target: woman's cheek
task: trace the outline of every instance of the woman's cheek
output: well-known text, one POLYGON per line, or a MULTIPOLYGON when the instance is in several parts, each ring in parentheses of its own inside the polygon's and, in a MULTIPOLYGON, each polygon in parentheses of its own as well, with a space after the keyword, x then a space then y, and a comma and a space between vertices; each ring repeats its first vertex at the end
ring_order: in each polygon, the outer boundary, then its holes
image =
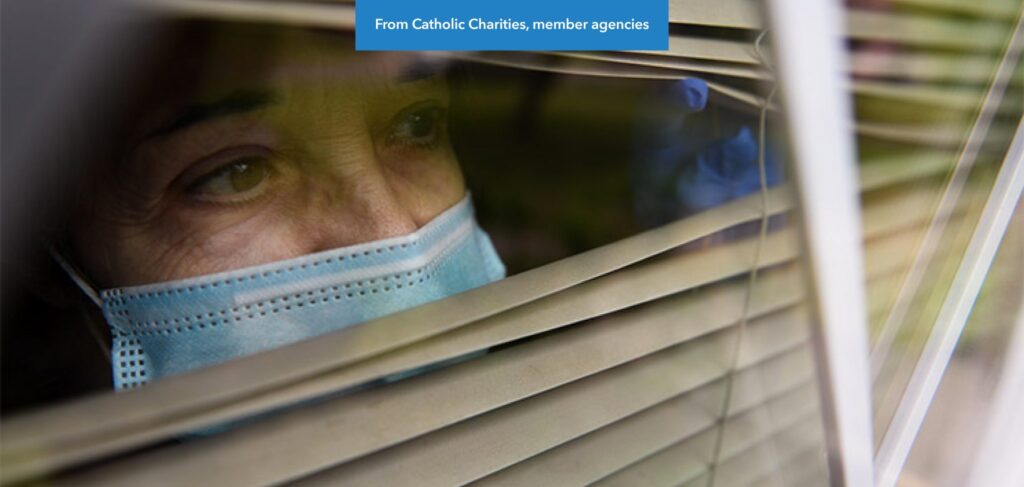
POLYGON ((427 156, 412 154, 404 157, 396 156, 383 161, 391 188, 407 208, 411 209, 417 221, 430 219, 460 200, 465 193, 465 185, 461 171, 453 153, 449 150, 427 156))
POLYGON ((154 237, 154 242, 167 242, 166 250, 154 263, 155 268, 167 280, 198 276, 271 262, 295 256, 296 248, 288 222, 292 219, 270 204, 261 204, 259 208, 239 215, 236 209, 227 214, 198 216, 191 213, 176 216, 177 223, 167 227, 154 237))

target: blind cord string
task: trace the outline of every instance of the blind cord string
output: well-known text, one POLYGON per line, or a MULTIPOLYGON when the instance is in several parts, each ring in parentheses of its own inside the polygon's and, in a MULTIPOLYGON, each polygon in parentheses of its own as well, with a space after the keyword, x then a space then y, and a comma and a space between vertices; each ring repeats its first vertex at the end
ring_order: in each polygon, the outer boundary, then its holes
MULTIPOLYGON (((730 366, 726 376, 725 395, 717 419, 718 425, 715 437, 709 472, 708 487, 714 487, 723 446, 724 433, 733 394, 735 373, 739 365, 739 356, 749 318, 753 292, 757 280, 762 250, 767 236, 769 220, 767 174, 765 161, 766 155, 766 123, 767 113, 777 90, 777 84, 773 75, 771 89, 763 100, 760 108, 758 134, 758 164, 761 207, 762 212, 758 239, 755 248, 752 269, 749 276, 747 292, 744 299, 743 310, 737 332, 737 336, 733 343, 729 360, 730 366)), ((768 30, 761 30, 754 44, 754 54, 765 68, 772 71, 762 53, 760 46, 768 30)))

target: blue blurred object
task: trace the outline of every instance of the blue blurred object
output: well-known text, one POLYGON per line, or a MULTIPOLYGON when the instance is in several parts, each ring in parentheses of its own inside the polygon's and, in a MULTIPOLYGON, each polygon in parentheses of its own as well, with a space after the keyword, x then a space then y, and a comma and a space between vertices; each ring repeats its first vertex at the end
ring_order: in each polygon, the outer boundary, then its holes
POLYGON ((680 102, 687 111, 692 112, 700 111, 705 108, 708 97, 708 88, 706 82, 698 78, 685 78, 673 84, 671 91, 674 101, 680 102))
MULTIPOLYGON (((758 191, 760 187, 760 170, 758 164, 758 141, 747 126, 743 126, 735 136, 714 142, 696 156, 695 164, 687 165, 675 181, 675 192, 679 202, 687 209, 700 210, 719 205, 733 199, 758 191)), ((766 181, 768 186, 776 185, 781 179, 781 171, 771 152, 767 152, 765 156, 766 181)))
MULTIPOLYGON (((645 103, 637 120, 634 158, 631 170, 635 209, 638 218, 646 227, 654 227, 724 203, 730 200, 759 191, 760 181, 758 135, 750 128, 756 125, 756 114, 715 106, 708 110, 709 93, 707 84, 699 78, 688 78, 657 86, 645 103)), ((767 186, 777 185, 783 178, 782 167, 770 140, 765 151, 765 171, 767 186)))

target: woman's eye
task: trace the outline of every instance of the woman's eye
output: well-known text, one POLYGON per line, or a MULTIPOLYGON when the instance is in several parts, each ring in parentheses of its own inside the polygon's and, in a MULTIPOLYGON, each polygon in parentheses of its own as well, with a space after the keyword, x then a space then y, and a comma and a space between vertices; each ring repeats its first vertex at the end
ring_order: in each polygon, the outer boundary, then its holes
POLYGON ((213 197, 235 196, 253 192, 261 188, 270 175, 270 163, 263 157, 249 157, 236 160, 217 168, 190 185, 187 191, 197 195, 213 197))
POLYGON ((442 108, 434 106, 428 106, 413 109, 401 115, 397 121, 388 137, 388 144, 404 145, 427 146, 431 145, 439 140, 443 129, 445 112, 442 108))

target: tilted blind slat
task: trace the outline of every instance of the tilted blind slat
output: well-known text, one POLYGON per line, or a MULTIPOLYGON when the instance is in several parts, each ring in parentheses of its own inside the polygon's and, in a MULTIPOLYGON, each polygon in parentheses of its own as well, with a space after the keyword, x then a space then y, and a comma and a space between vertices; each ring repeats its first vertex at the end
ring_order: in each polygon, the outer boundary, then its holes
MULTIPOLYGON (((735 335, 731 329, 705 340, 699 340, 577 382, 525 401, 520 402, 324 473, 316 480, 325 484, 410 484, 447 485, 472 481, 714 380, 727 372, 717 361, 735 335), (429 467, 442 463, 447 467, 440 471, 429 467)), ((757 355, 747 355, 741 363, 744 368, 802 344, 806 336, 807 321, 801 309, 762 318, 751 324, 751 331, 761 328, 769 330, 755 346, 757 355)))
POLYGON ((960 146, 969 128, 961 124, 952 124, 948 123, 920 125, 897 124, 871 121, 858 121, 856 125, 858 135, 883 140, 918 145, 930 148, 936 147, 954 149, 960 146))
MULTIPOLYGON (((947 81, 980 84, 988 82, 995 68, 995 58, 988 54, 933 52, 904 52, 876 49, 868 47, 854 47, 850 54, 850 73, 861 77, 884 78, 901 78, 923 82, 947 81)), ((621 52, 613 60, 635 55, 648 59, 661 57, 703 60, 751 65, 762 65, 753 41, 741 41, 718 39, 709 39, 686 35, 669 35, 669 49, 664 51, 643 51, 621 52)), ((769 56, 767 49, 763 49, 760 55, 769 56)))
POLYGON ((592 484, 596 486, 630 486, 641 485, 653 487, 671 487, 677 485, 681 482, 701 478, 707 470, 706 466, 710 456, 710 452, 713 447, 713 432, 705 432, 690 442, 681 443, 651 456, 642 463, 601 480, 592 484))
POLYGON ((823 448, 816 448, 812 446, 774 466, 774 469, 764 473, 761 477, 748 481, 744 486, 761 486, 776 483, 790 487, 803 487, 807 485, 818 486, 828 485, 825 467, 825 458, 823 448))
POLYGON ((758 0, 725 0, 696 2, 685 0, 669 0, 669 21, 675 23, 745 29, 760 29, 763 21, 758 0))
MULTIPOLYGON (((949 81, 983 84, 989 80, 996 66, 996 59, 990 54, 920 51, 904 52, 874 49, 868 47, 854 47, 851 52, 850 73, 864 77, 901 78, 922 82, 949 81)), ((616 52, 618 56, 610 60, 625 59, 634 54, 644 59, 668 58, 709 61, 716 64, 754 66, 763 64, 752 41, 713 39, 674 34, 669 36, 669 48, 665 51, 648 51, 616 52)), ((770 53, 762 51, 760 55, 768 57, 767 62, 771 64, 770 53)))
POLYGON ((640 53, 655 56, 680 57, 747 64, 762 64, 754 53, 753 44, 749 42, 721 39, 708 38, 689 35, 669 35, 668 51, 634 51, 640 53))
MULTIPOLYGON (((899 405, 924 346, 922 341, 914 338, 926 335, 939 312, 945 293, 933 291, 948 288, 975 232, 975 226, 988 197, 996 171, 982 171, 965 185, 963 193, 945 220, 940 244, 928 256, 922 282, 913 293, 908 294, 910 310, 904 319, 905 326, 896 329, 882 330, 871 338, 876 340, 885 339, 884 333, 893 333, 888 339, 902 349, 902 353, 895 353, 876 357, 876 377, 873 385, 875 404, 875 430, 879 439, 889 425, 899 405)), ((889 285, 889 293, 884 298, 886 314, 873 321, 876 325, 887 324, 892 305, 898 295, 896 291, 907 285, 904 278, 889 285)))
POLYGON ((601 62, 657 68, 694 74, 704 73, 748 79, 765 80, 771 80, 771 75, 768 71, 756 67, 731 65, 717 63, 701 62, 669 57, 645 56, 629 53, 597 53, 575 52, 560 52, 552 55, 574 59, 592 60, 601 62))
POLYGON ((355 26, 355 5, 343 3, 331 4, 312 2, 284 2, 221 0, 144 0, 136 3, 146 6, 169 11, 177 15, 232 21, 246 21, 348 30, 353 30, 355 26))
MULTIPOLYGON (((986 83, 990 79, 996 64, 996 59, 988 54, 923 51, 903 52, 873 49, 869 47, 854 47, 851 53, 850 71, 854 75, 888 78, 902 78, 920 81, 957 81, 978 84, 986 83)), ((683 34, 671 34, 667 51, 649 51, 615 52, 618 56, 608 59, 615 60, 625 59, 632 55, 639 55, 641 59, 676 58, 717 62, 717 64, 754 66, 763 64, 752 41, 705 38, 683 34)), ((767 61, 771 64, 770 53, 763 50, 760 55, 770 57, 767 61)))
POLYGON ((865 273, 869 279, 884 276, 896 271, 901 270, 909 263, 908 258, 915 250, 925 227, 921 226, 912 228, 874 240, 867 245, 865 251, 865 273))
POLYGON ((981 87, 967 86, 945 87, 873 80, 857 80, 852 83, 854 93, 858 95, 869 96, 900 100, 902 102, 912 102, 939 106, 951 110, 974 110, 979 106, 984 92, 981 87))
POLYGON ((702 473, 698 476, 692 478, 682 483, 676 484, 675 483, 676 487, 708 487, 710 482, 710 474, 702 470, 702 473))
POLYGON ((1003 47, 1009 27, 1005 22, 987 21, 967 21, 960 19, 950 19, 939 16, 934 16, 858 10, 847 10, 848 35, 855 40, 889 41, 914 46, 948 48, 962 50, 996 51, 1003 47))
MULTIPOLYGON (((560 55, 542 55, 525 58, 521 56, 508 56, 504 54, 497 55, 489 53, 461 53, 452 55, 454 58, 505 67, 563 74, 621 78, 674 80, 692 76, 690 72, 647 66, 639 66, 617 62, 603 62, 560 55), (552 58, 562 60, 552 63, 552 58)), ((761 97, 743 90, 722 83, 706 80, 706 84, 712 92, 731 98, 749 105, 760 107, 764 103, 761 97)), ((776 105, 769 105, 774 109, 776 105)))
MULTIPOLYGON (((767 401, 762 405, 772 411, 749 411, 742 416, 726 421, 724 425, 726 434, 731 430, 746 429, 748 434, 733 434, 727 439, 723 437, 722 450, 717 475, 721 476, 729 468, 735 468, 738 462, 748 469, 752 466, 749 459, 751 452, 772 454, 769 445, 776 441, 787 440, 794 429, 801 431, 810 420, 821 421, 817 412, 817 397, 814 387, 807 386, 767 401), (756 414, 774 414, 777 420, 767 423, 751 417, 756 414)), ((678 485, 700 477, 712 460, 713 448, 717 433, 716 428, 711 428, 614 473, 594 484, 602 486, 629 485, 678 485)), ((814 443, 813 435, 799 438, 803 446, 814 443)))
POLYGON ((820 450, 823 446, 823 433, 820 415, 813 414, 801 421, 766 440, 726 459, 720 463, 715 474, 717 487, 742 487, 775 470, 780 463, 784 464, 787 460, 801 456, 810 451, 820 450))
POLYGON ((922 150, 918 151, 894 153, 862 160, 859 166, 859 178, 862 191, 869 191, 882 188, 889 185, 919 180, 947 172, 952 169, 955 162, 955 153, 950 151, 922 150))
MULTIPOLYGON (((879 237, 907 230, 915 231, 920 227, 928 227, 937 216, 936 209, 937 202, 950 175, 951 170, 941 170, 941 163, 932 168, 921 168, 921 178, 914 178, 898 186, 883 188, 862 194, 862 228, 866 231, 865 240, 870 241, 879 237), (902 212, 901 214, 887 213, 885 209, 902 212)), ((944 217, 945 221, 959 220, 969 215, 973 202, 968 198, 963 198, 955 204, 949 207, 944 217)), ((972 182, 968 192, 974 195, 983 194, 985 190, 972 182)), ((983 162, 976 165, 983 173, 991 167, 983 162)))
POLYGON ((993 17, 1008 20, 1013 20, 1017 14, 1020 4, 1014 0, 973 0, 969 2, 958 0, 888 0, 893 4, 933 9, 938 12, 945 13, 954 13, 993 17))
MULTIPOLYGON (((717 295, 722 304, 732 303, 733 308, 723 308, 720 319, 705 315, 701 321, 694 314, 692 326, 680 329, 677 315, 681 310, 699 308, 700 302, 694 297, 685 296, 651 313, 665 315, 659 321, 647 316, 644 322, 627 324, 628 317, 571 330, 561 335, 487 356, 461 367, 473 369, 468 375, 459 375, 458 369, 438 375, 416 390, 400 385, 379 391, 333 401, 325 405, 339 432, 345 431, 344 443, 325 452, 327 459, 339 461, 451 423, 604 368, 632 359, 734 322, 738 317, 743 291, 738 286, 732 292, 717 295), (388 420, 388 411, 414 404, 423 404, 429 400, 447 402, 461 387, 479 393, 484 388, 494 388, 491 394, 474 394, 475 401, 440 404, 431 409, 441 413, 422 424, 407 424, 388 420), (647 329, 647 334, 638 334, 635 348, 629 349, 619 344, 617 328, 631 326, 638 331, 647 329), (527 382, 518 377, 523 368, 552 371, 527 382), (367 401, 385 401, 376 396, 388 397, 388 407, 364 411, 360 405, 367 401), (451 381, 443 392, 432 395, 429 385, 451 376, 451 381), (567 357, 578 357, 571 367, 564 362, 567 357), (376 429, 383 425, 390 429, 392 436, 376 429), (405 403, 397 397, 408 397, 405 403)), ((237 434, 251 445, 261 445, 261 450, 278 448, 289 440, 313 433, 302 429, 310 425, 299 422, 272 421, 255 428, 248 434, 237 434)), ((757 305, 772 309, 796 298, 799 294, 789 291, 759 298, 757 305)), ((196 449, 230 449, 233 440, 213 438, 205 446, 197 445, 196 449)), ((791 278, 780 272, 780 280, 771 280, 781 286, 791 278)), ((317 416, 321 412, 314 407, 308 414, 317 416)))
MULTIPOLYGON (((701 62, 631 53, 599 53, 564 52, 558 53, 531 54, 527 56, 503 53, 454 53, 455 58, 500 66, 565 74, 625 78, 670 80, 709 74, 728 76, 736 78, 770 81, 772 77, 768 71, 754 66, 701 62)), ((951 88, 933 85, 911 84, 897 81, 857 79, 852 81, 853 92, 857 95, 895 102, 906 106, 911 110, 922 105, 940 107, 945 110, 956 110, 968 113, 976 107, 981 98, 981 88, 965 86, 951 88)), ((706 80, 712 91, 758 107, 764 102, 760 96, 719 82, 706 80)))
MULTIPOLYGON (((661 401, 686 391, 675 387, 662 390, 662 386, 677 379, 666 379, 664 374, 680 374, 685 369, 671 366, 648 375, 632 377, 621 383, 612 384, 609 377, 600 378, 600 385, 609 388, 599 395, 591 395, 565 387, 540 398, 559 398, 561 403, 523 402, 442 431, 434 435, 352 463, 328 473, 318 480, 326 484, 374 482, 403 483, 422 481, 427 484, 444 485, 471 481, 509 466, 522 459, 600 428, 661 401), (448 462, 450 469, 427 478, 420 476, 408 477, 439 461, 448 462), (382 479, 379 475, 384 465, 392 476, 382 479), (455 463, 443 458, 459 458, 455 463)), ((689 350, 686 358, 704 363, 714 361, 713 355, 698 356, 689 350)), ((684 368, 697 367, 696 363, 686 364, 684 368)))
POLYGON ((931 217, 935 202, 941 191, 937 183, 931 182, 927 184, 916 184, 908 188, 897 188, 899 191, 888 191, 884 194, 872 195, 863 203, 862 218, 862 229, 866 238, 884 235, 895 230, 907 228, 919 222, 926 221, 931 217))
MULTIPOLYGON (((927 227, 923 225, 868 242, 866 250, 866 272, 869 278, 867 296, 869 323, 873 325, 878 324, 878 320, 884 318, 884 314, 892 303, 895 293, 912 261, 927 227)), ((935 253, 934 258, 941 259, 948 255, 951 249, 945 247, 935 253)), ((959 224, 963 219, 962 215, 951 220, 951 225, 959 224)), ((876 339, 874 327, 870 339, 876 339)))
POLYGON ((972 54, 958 54, 919 52, 896 52, 866 48, 856 48, 850 52, 851 72, 856 75, 895 78, 905 78, 918 81, 948 81, 981 84, 988 82, 994 72, 997 60, 990 55, 972 54))
POLYGON ((750 445, 768 439, 775 433, 812 414, 816 409, 817 400, 815 391, 809 382, 802 386, 768 398, 759 406, 780 413, 771 424, 752 419, 751 415, 760 414, 766 411, 746 411, 720 423, 713 421, 707 426, 711 426, 698 434, 683 438, 654 453, 611 474, 594 483, 601 486, 621 485, 673 486, 697 476, 704 472, 713 455, 713 449, 718 427, 724 427, 726 432, 741 429, 747 433, 741 437, 732 434, 728 439, 723 438, 722 450, 725 459, 750 445))
MULTIPOLYGON (((724 397, 724 380, 716 384, 674 399, 524 461, 481 480, 481 485, 536 485, 546 482, 562 485, 581 485, 598 480, 629 464, 646 457, 715 424, 717 419, 713 412, 718 411, 724 397)), ((761 401, 762 397, 747 393, 743 386, 764 377, 777 378, 766 385, 768 395, 773 396, 792 390, 810 380, 812 362, 808 348, 799 348, 766 362, 757 368, 738 372, 733 378, 737 385, 734 390, 738 392, 730 405, 730 415, 742 411, 761 401)))
MULTIPOLYGON (((1005 22, 988 20, 966 21, 959 19, 951 20, 943 16, 847 9, 847 35, 856 40, 882 40, 924 47, 940 47, 967 50, 997 50, 1002 47, 1008 27, 1005 22)), ((760 30, 764 25, 758 0, 717 0, 713 2, 691 2, 684 0, 669 0, 669 19, 671 23, 753 30, 760 30)))

